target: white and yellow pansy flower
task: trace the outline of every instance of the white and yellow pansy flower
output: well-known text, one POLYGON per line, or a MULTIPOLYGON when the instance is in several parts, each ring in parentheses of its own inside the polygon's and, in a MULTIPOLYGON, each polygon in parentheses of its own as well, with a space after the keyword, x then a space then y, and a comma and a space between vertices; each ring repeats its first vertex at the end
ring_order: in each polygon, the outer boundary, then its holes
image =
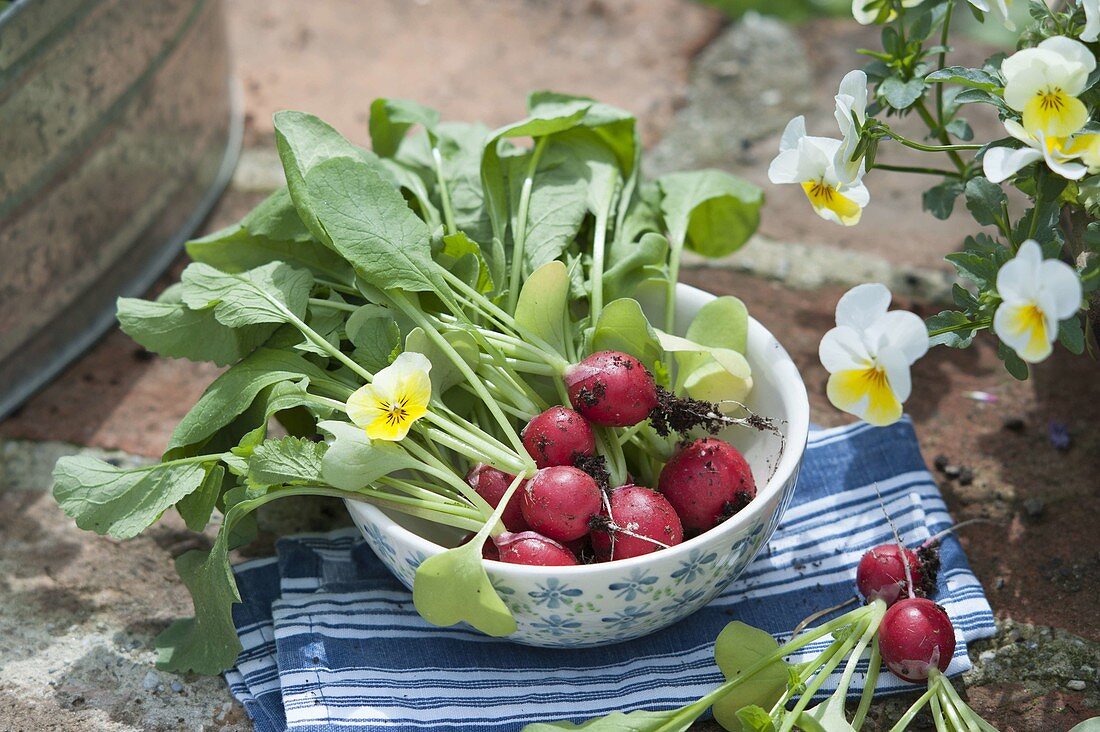
MULTIPOLYGON (((891 7, 890 0, 852 0, 852 13, 855 20, 861 24, 866 25, 876 22, 885 10, 891 7)), ((902 0, 902 6, 906 8, 913 7, 921 4, 924 0, 902 0)), ((890 22, 897 17, 897 12, 891 8, 881 22, 885 23, 890 22)))
POLYGON ((1005 59, 1000 68, 1005 81, 1004 98, 1008 106, 1021 113, 1023 126, 1031 136, 1041 133, 1048 138, 1064 138, 1078 132, 1088 120, 1088 110, 1076 96, 1085 90, 1087 79, 1096 66, 1095 56, 1085 45, 1076 40, 1061 36, 1045 39, 1036 47, 1022 50, 1005 59))
POLYGON ((997 289, 1002 301, 994 314, 993 329, 999 339, 1014 350, 1022 360, 1032 363, 1040 362, 1049 356, 1057 336, 1059 321, 1070 317, 1081 307, 1082 287, 1075 271, 1068 264, 1056 259, 1043 259, 1040 245, 1031 239, 1022 244, 1015 257, 1002 266, 997 275, 997 289))
POLYGON ((834 161, 841 144, 840 140, 806 135, 804 118, 800 115, 789 122, 782 136, 779 155, 773 160, 769 168, 769 179, 776 184, 800 184, 815 211, 821 218, 850 227, 859 222, 863 209, 869 201, 869 194, 862 182, 862 163, 854 180, 844 182, 837 176, 834 161))
POLYGON ((1030 134, 1022 125, 1014 120, 1008 119, 1003 122, 1007 132, 1028 147, 1021 148, 994 147, 987 150, 983 159, 983 170, 987 178, 994 183, 1001 183, 1028 165, 1043 159, 1050 170, 1060 176, 1072 180, 1080 180, 1087 172, 1100 170, 1100 135, 1092 133, 1079 133, 1067 138, 1047 137, 1041 131, 1034 135, 1030 134))
POLYGON ((1081 0, 1080 4, 1084 10, 1086 19, 1086 23, 1085 27, 1079 36, 1081 40, 1088 42, 1096 42, 1100 36, 1100 0, 1081 0))
POLYGON ((431 396, 430 362, 423 354, 412 352, 403 352, 388 366, 377 373, 372 382, 359 388, 347 399, 347 413, 354 424, 364 429, 370 439, 397 441, 405 438, 413 422, 425 416, 431 396))
POLYGON ((866 74, 861 70, 853 70, 844 76, 835 99, 835 117, 842 137, 841 144, 835 156, 834 165, 838 177, 842 182, 849 183, 862 177, 864 161, 852 159, 860 140, 860 128, 866 123, 866 110, 868 98, 866 74))
POLYGON ((897 421, 902 416, 902 404, 909 396, 911 389, 910 366, 927 352, 929 344, 928 334, 924 323, 918 315, 902 310, 888 311, 892 293, 883 284, 873 283, 856 286, 842 296, 836 307, 836 327, 826 333, 819 346, 819 358, 830 375, 827 386, 827 396, 833 405, 876 426, 885 426, 897 421))

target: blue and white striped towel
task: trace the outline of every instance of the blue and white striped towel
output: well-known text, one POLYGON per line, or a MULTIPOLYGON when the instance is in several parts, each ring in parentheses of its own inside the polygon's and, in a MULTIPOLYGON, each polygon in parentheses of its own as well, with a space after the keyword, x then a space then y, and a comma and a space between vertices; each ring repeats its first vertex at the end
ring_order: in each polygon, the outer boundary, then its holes
MULTIPOLYGON (((910 422, 905 420, 891 427, 875 429, 863 423, 812 432, 794 499, 774 537, 737 582, 707 607, 674 626, 641 639, 602 648, 555 650, 524 647, 461 628, 439 629, 424 622, 414 613, 410 593, 389 574, 352 529, 279 540, 276 559, 258 560, 235 568, 244 602, 233 613, 245 649, 226 679, 261 731, 388 730, 516 730, 531 721, 590 718, 618 709, 671 708, 694 700, 721 681, 712 656, 714 639, 725 624, 734 618, 766 629, 782 640, 803 617, 852 597, 855 565, 866 548, 893 540, 878 494, 906 543, 912 546, 952 523, 935 483, 925 469, 910 422)), ((991 609, 955 537, 946 537, 941 548, 942 563, 937 601, 947 609, 960 636, 949 674, 968 670, 967 642, 994 634, 991 609)), ((880 693, 914 688, 885 673, 878 679, 880 693)), ((823 649, 825 641, 810 645, 802 659, 823 649)))

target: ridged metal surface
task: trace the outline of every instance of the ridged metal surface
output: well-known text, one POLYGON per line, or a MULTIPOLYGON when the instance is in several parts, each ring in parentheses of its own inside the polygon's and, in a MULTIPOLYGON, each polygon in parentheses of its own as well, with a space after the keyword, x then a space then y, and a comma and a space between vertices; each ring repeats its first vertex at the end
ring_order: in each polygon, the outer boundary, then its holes
POLYGON ((0 15, 0 417, 13 408, 95 340, 112 322, 116 297, 143 292, 170 261, 213 204, 233 169, 240 142, 240 117, 236 105, 220 0, 21 0, 0 15))

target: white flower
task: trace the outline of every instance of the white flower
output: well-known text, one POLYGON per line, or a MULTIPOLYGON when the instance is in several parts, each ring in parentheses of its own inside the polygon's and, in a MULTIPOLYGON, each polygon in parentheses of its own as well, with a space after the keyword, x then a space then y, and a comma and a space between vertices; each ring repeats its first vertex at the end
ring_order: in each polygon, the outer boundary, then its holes
POLYGON ((1100 0, 1081 0, 1081 5, 1084 10, 1086 18, 1086 24, 1084 29, 1080 35, 1080 39, 1087 42, 1096 42, 1100 36, 1100 0))
POLYGON ((847 226, 852 226, 859 222, 863 209, 869 201, 869 193, 861 182, 862 168, 858 171, 855 179, 847 182, 842 181, 837 174, 834 161, 841 144, 840 140, 806 135, 804 118, 799 116, 789 122, 782 136, 779 155, 773 160, 769 168, 769 179, 776 184, 800 183, 816 213, 824 219, 847 226))
MULTIPOLYGON (((997 9, 1002 19, 1003 24, 1006 29, 1012 31, 1016 30, 1015 23, 1011 20, 1008 5, 1008 0, 997 0, 997 9)), ((989 13, 990 9, 989 4, 984 0, 969 0, 970 4, 975 8, 983 12, 989 13)))
POLYGON ((1080 308, 1082 297, 1082 287, 1075 270, 1064 262, 1054 259, 1043 260, 1040 246, 1032 239, 1022 244, 1016 256, 1001 267, 997 277, 997 289, 1002 301, 994 314, 993 329, 1000 340, 1013 349, 1025 361, 1036 364, 1049 356, 1057 336, 1059 321, 1070 317, 1080 308))
MULTIPOLYGON (((883 11, 889 6, 889 0, 852 0, 852 12, 854 17, 860 24, 867 25, 875 22, 883 11)), ((902 6, 906 8, 919 6, 923 0, 902 0, 902 6)), ((882 22, 889 22, 895 19, 897 15, 896 10, 890 9, 882 22)))
POLYGON ((1009 107, 1022 113, 1023 128, 1036 137, 1040 131, 1048 138, 1067 137, 1079 131, 1088 120, 1088 112, 1085 106, 1077 97, 1085 88, 1087 79, 1096 66, 1096 61, 1091 51, 1081 42, 1062 36, 1047 38, 1036 47, 1022 50, 1002 61, 1001 72, 1005 79, 1004 98, 1009 107))
POLYGON ((826 333, 819 346, 819 358, 830 375, 827 387, 828 398, 837 408, 855 415, 876 426, 885 426, 898 420, 902 413, 902 404, 909 396, 911 389, 910 366, 927 352, 929 341, 926 327, 920 317, 910 312, 900 310, 888 311, 892 293, 883 285, 874 283, 857 286, 842 296, 836 308, 836 327, 826 333))
POLYGON ((852 160, 860 139, 860 129, 866 121, 867 93, 867 76, 862 70, 852 70, 842 79, 835 100, 835 115, 843 140, 835 156, 834 165, 838 177, 842 182, 849 183, 862 177, 864 164, 862 160, 852 160))
POLYGON ((1034 136, 1016 121, 1009 119, 1004 121, 1004 125, 1009 134, 1028 146, 1024 148, 995 147, 987 150, 983 159, 983 169, 987 178, 994 183, 1001 183, 1028 165, 1042 159, 1054 173, 1071 180, 1079 180, 1087 172, 1100 170, 1100 134, 1084 133, 1065 138, 1047 137, 1040 131, 1034 136))
POLYGON ((346 403, 348 417, 358 426, 363 429, 371 440, 399 441, 406 436, 412 424, 426 414, 431 395, 431 385, 429 374, 431 363, 424 355, 414 352, 403 352, 397 356, 393 363, 378 372, 371 383, 363 386, 350 395, 346 403))

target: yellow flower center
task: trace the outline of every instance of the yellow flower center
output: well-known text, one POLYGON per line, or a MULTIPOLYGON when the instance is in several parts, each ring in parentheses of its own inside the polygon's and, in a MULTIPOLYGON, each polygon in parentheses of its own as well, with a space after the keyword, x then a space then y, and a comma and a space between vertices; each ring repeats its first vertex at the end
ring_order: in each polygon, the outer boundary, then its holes
POLYGON ((1087 109, 1079 99, 1066 93, 1062 88, 1052 86, 1040 90, 1026 103, 1022 113, 1022 122, 1026 131, 1036 137, 1040 131, 1047 137, 1067 137, 1079 131, 1088 119, 1087 109))
MULTIPOLYGON (((860 219, 862 211, 859 205, 839 192, 834 187, 822 180, 802 182, 804 191, 811 204, 820 216, 823 211, 831 211, 839 222, 847 226, 856 224, 860 219)), ((821 216, 825 218, 833 218, 828 216, 821 216)))
POLYGON ((385 422, 391 427, 396 427, 402 424, 408 417, 408 412, 406 408, 408 401, 408 397, 402 397, 398 403, 390 403, 384 400, 379 401, 377 408, 379 411, 384 413, 385 422))
POLYGON ((1019 339, 1027 338, 1023 348, 1016 347, 1021 356, 1029 360, 1040 360, 1048 354, 1051 348, 1050 340, 1047 335, 1046 322, 1044 312, 1033 302, 1013 308, 1007 324, 1009 333, 1019 339))
POLYGON ((891 424, 901 418, 902 406, 894 393, 884 368, 876 363, 870 363, 866 368, 838 371, 830 376, 827 386, 827 396, 834 405, 841 409, 858 415, 873 425, 880 426, 891 424))

